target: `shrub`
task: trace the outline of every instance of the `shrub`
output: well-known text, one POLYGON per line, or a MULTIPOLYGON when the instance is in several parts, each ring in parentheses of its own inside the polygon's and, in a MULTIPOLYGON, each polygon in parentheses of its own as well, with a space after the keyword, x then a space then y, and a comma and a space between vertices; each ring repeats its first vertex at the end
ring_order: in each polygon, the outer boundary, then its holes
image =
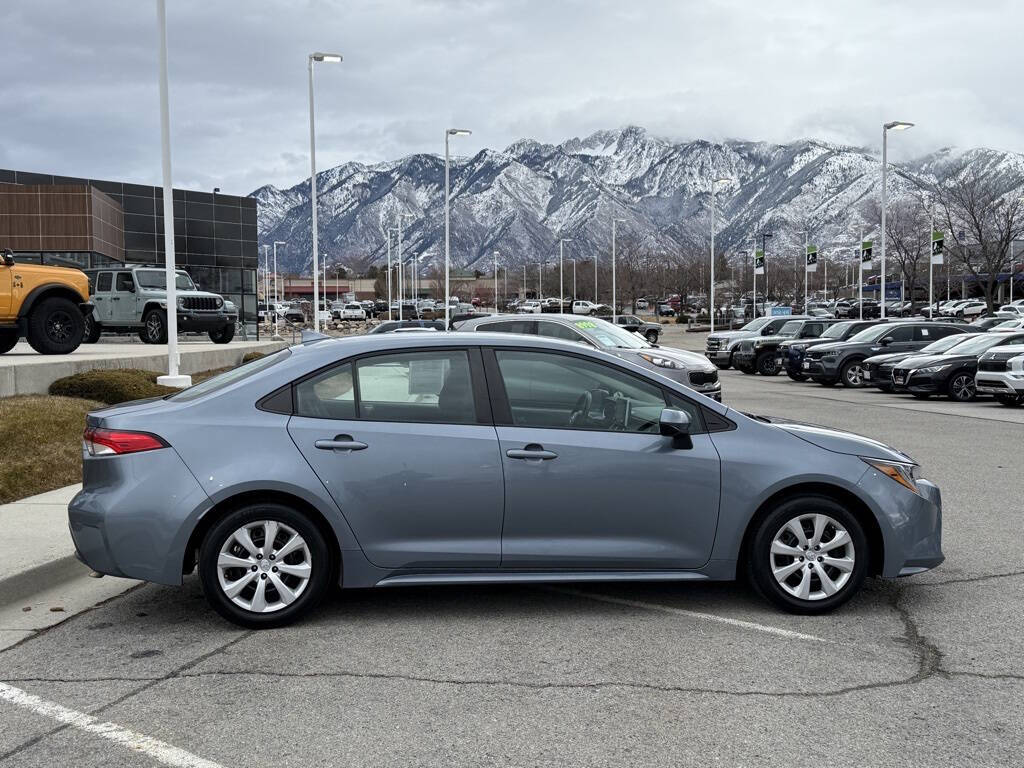
POLYGON ((153 397, 161 397, 178 390, 159 385, 155 382, 160 373, 135 369, 95 369, 59 379, 51 384, 48 391, 51 395, 82 398, 112 405, 128 401, 153 397))
POLYGON ((243 357, 241 363, 244 364, 265 357, 265 353, 257 352, 247 352, 243 357))

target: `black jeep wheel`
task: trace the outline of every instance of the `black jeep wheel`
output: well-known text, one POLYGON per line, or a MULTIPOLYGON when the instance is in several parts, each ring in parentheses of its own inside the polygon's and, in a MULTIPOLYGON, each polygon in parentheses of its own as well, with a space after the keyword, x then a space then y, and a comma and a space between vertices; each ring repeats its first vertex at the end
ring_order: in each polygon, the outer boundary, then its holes
POLYGON ((140 333, 140 337, 144 342, 152 344, 163 344, 167 342, 167 319, 165 310, 154 308, 146 312, 144 316, 144 326, 140 333))
POLYGON ((52 297, 43 300, 33 307, 28 318, 27 339, 32 348, 41 354, 66 354, 71 352, 81 344, 84 330, 84 319, 78 307, 73 301, 62 297, 52 297))
POLYGON ((766 376, 776 376, 779 372, 779 368, 774 350, 760 353, 757 359, 756 364, 757 373, 766 376))
POLYGON ((235 332, 235 327, 234 323, 229 323, 219 328, 208 332, 208 336, 214 343, 221 344, 229 343, 233 339, 235 332))
POLYGON ((19 332, 15 329, 0 329, 0 355, 9 351, 15 346, 19 338, 19 332))
POLYGON ((84 323, 84 329, 82 342, 88 344, 93 344, 98 342, 102 330, 99 323, 96 321, 91 313, 83 317, 84 323))

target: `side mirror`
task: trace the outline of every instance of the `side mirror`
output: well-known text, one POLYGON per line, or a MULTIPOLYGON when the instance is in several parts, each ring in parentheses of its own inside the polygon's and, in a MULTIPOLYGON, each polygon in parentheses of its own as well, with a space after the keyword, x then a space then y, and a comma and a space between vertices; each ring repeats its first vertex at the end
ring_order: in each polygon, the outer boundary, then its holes
POLYGON ((773 335, 774 332, 771 326, 767 326, 761 330, 761 334, 762 336, 766 336, 773 335))
POLYGON ((13 253, 10 249, 4 249, 2 256, 3 264, 8 267, 13 267, 15 264, 15 259, 13 253))
POLYGON ((889 336, 886 336, 879 341, 882 346, 889 346, 893 341, 893 337, 889 336))
POLYGON ((684 411, 672 408, 664 408, 661 412, 659 423, 660 431, 661 435, 667 437, 688 437, 691 426, 691 422, 690 415, 684 411))

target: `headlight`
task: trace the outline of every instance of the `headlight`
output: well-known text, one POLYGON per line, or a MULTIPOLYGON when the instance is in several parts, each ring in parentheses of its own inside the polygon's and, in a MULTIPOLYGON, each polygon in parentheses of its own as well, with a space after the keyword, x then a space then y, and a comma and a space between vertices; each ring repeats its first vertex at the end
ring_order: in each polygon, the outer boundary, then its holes
POLYGON ((668 358, 656 355, 644 353, 640 353, 640 357, 652 364, 658 367, 673 369, 683 369, 685 366, 676 361, 668 358))
POLYGON ((839 356, 839 351, 825 351, 822 356, 824 358, 835 358, 839 356))
POLYGON ((216 307, 219 308, 224 307, 225 303, 221 298, 217 298, 215 304, 216 307))
POLYGON ((913 492, 921 495, 916 482, 916 478, 919 467, 915 464, 889 461, 885 460, 861 457, 863 461, 878 471, 884 474, 913 492))
POLYGON ((795 352, 802 352, 806 350, 807 346, 799 344, 791 345, 790 349, 795 352))
POLYGON ((931 374, 936 373, 951 367, 951 364, 941 364, 939 365, 930 366, 912 370, 911 373, 916 373, 931 374))

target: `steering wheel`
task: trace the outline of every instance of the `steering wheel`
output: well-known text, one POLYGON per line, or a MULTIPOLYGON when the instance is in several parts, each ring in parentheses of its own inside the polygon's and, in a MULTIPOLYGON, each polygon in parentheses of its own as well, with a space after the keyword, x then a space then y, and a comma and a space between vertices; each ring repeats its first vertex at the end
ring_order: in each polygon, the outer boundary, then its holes
POLYGON ((569 426, 581 426, 589 419, 589 415, 593 402, 593 395, 591 391, 586 391, 579 396, 574 406, 569 419, 569 426))

